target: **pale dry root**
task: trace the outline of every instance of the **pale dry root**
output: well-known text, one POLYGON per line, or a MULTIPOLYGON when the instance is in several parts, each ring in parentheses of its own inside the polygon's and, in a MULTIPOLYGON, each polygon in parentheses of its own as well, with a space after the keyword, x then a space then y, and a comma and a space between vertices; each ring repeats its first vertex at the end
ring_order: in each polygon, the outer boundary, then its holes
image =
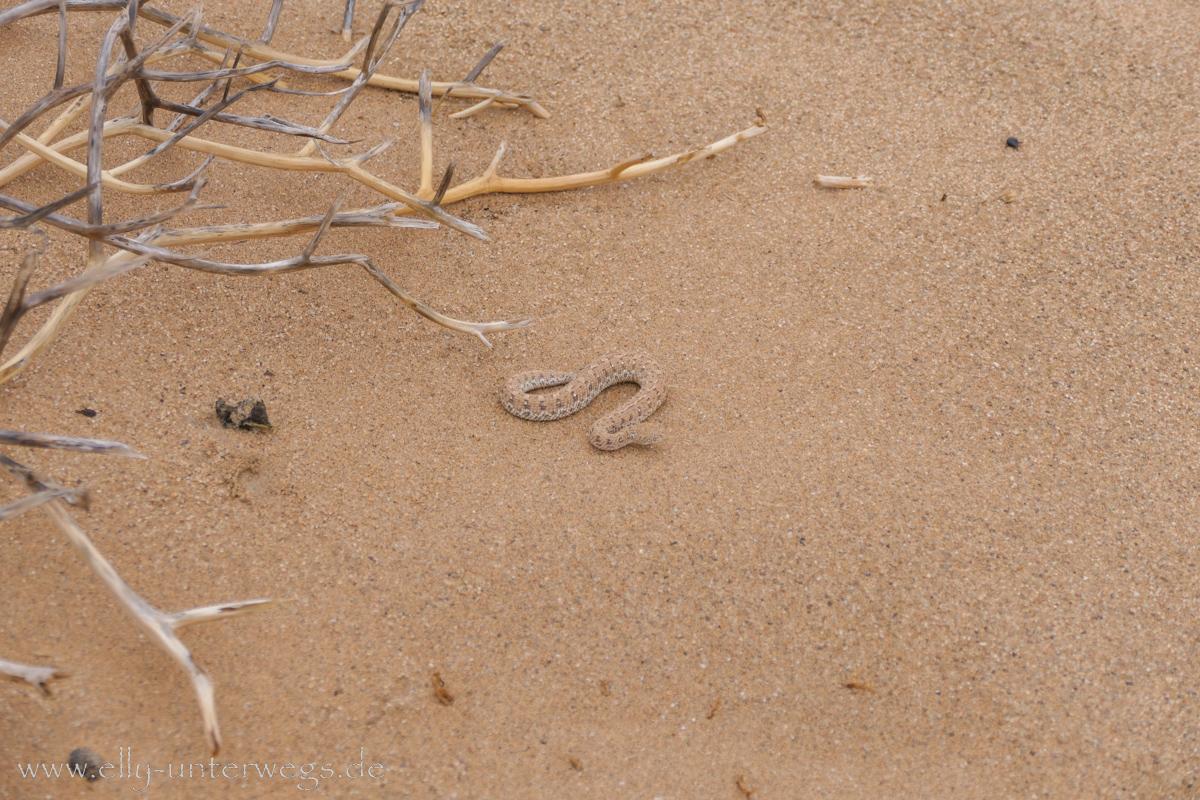
MULTIPOLYGON (((561 191, 629 180, 712 156, 768 130, 761 110, 754 125, 704 147, 656 159, 648 153, 593 172, 546 178, 514 178, 499 175, 503 143, 484 174, 455 185, 453 161, 436 178, 433 119, 448 99, 464 99, 471 104, 448 115, 457 120, 492 109, 523 109, 542 119, 550 114, 530 95, 480 86, 476 81, 505 43, 494 45, 461 81, 435 81, 426 70, 415 80, 384 75, 379 70, 398 37, 425 0, 385 0, 370 30, 339 59, 325 60, 277 50, 269 44, 280 18, 283 0, 273 0, 264 35, 253 41, 204 26, 199 9, 180 17, 158 9, 145 0, 27 0, 0 11, 0 29, 41 13, 59 15, 58 60, 53 88, 13 121, 0 120, 0 151, 15 155, 0 171, 0 190, 39 166, 48 165, 83 183, 81 188, 41 207, 0 191, 0 228, 40 231, 43 226, 87 243, 86 267, 74 278, 35 292, 27 292, 44 246, 26 250, 0 317, 0 355, 29 311, 52 302, 57 304, 35 332, 0 367, 0 385, 13 379, 45 352, 94 287, 153 261, 217 275, 271 275, 335 265, 359 266, 408 307, 438 325, 474 336, 489 347, 488 335, 527 327, 528 317, 478 323, 454 319, 413 298, 364 254, 317 255, 317 250, 329 230, 349 227, 448 228, 487 241, 482 228, 447 212, 444 207, 481 194, 561 191), (336 173, 384 198, 372 208, 342 210, 340 198, 322 214, 286 220, 169 228, 164 225, 204 210, 199 198, 206 185, 206 170, 215 158, 270 170, 336 173), (418 93, 419 184, 412 192, 393 184, 367 166, 392 143, 385 140, 355 156, 333 155, 326 149, 354 143, 333 134, 348 109, 368 86, 418 93), (64 85, 68 13, 116 12, 96 55, 92 80, 73 86, 64 85), (265 114, 247 116, 232 109, 261 92, 326 95, 336 100, 320 124, 310 125, 265 114), (190 247, 295 235, 312 237, 295 257, 247 265, 214 261, 190 247), (184 193, 184 202, 130 220, 104 221, 103 197, 106 191, 147 197, 184 193), (145 184, 128 176, 171 149, 198 153, 204 161, 193 173, 164 184, 145 184), (219 123, 304 139, 304 144, 285 153, 223 144, 210 134, 219 123), (136 137, 151 147, 143 155, 107 169, 101 165, 105 142, 114 137, 136 137), (287 74, 349 81, 349 85, 328 92, 300 92, 287 84, 287 74), (189 103, 163 99, 156 86, 191 82, 201 87, 189 103), (198 58, 214 66, 200 70, 166 69, 198 58), (136 103, 132 112, 114 115, 109 108, 117 101, 136 103), (87 209, 83 220, 67 214, 66 209, 82 201, 87 209), (36 136, 31 128, 53 112, 57 114, 36 136), (85 130, 64 135, 77 120, 85 130), (156 113, 171 119, 156 125, 156 113)), ((212 685, 176 634, 181 627, 258 610, 271 601, 258 599, 168 613, 153 608, 127 585, 68 513, 67 506, 87 508, 87 490, 62 487, 0 454, 0 464, 27 483, 29 495, 0 508, 0 520, 40 507, 51 518, 135 621, 188 675, 199 703, 207 745, 214 753, 221 745, 212 685)), ((139 456, 121 443, 0 430, 0 444, 139 456)), ((0 660, 0 675, 45 687, 63 674, 51 667, 31 667, 0 660)), ((348 0, 339 32, 348 43, 352 37, 354 2, 348 0)))
POLYGON ((817 175, 814 180, 814 184, 822 188, 839 189, 867 188, 873 185, 873 179, 867 176, 849 177, 837 176, 817 175))

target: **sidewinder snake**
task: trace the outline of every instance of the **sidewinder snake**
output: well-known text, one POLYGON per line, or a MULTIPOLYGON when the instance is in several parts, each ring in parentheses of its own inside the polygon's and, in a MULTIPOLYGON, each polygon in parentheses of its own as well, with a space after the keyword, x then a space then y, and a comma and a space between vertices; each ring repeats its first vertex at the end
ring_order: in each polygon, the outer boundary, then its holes
POLYGON ((589 442, 600 450, 615 450, 630 444, 649 445, 661 440, 661 434, 645 430, 639 424, 652 414, 667 396, 666 372, 649 354, 637 351, 607 354, 587 367, 579 375, 545 370, 535 370, 517 374, 507 380, 500 396, 501 403, 507 411, 523 419, 538 421, 551 421, 573 414, 585 407, 603 390, 616 383, 631 382, 639 384, 640 389, 635 396, 598 420, 591 429, 589 442), (530 394, 530 390, 567 384, 555 392, 530 394))

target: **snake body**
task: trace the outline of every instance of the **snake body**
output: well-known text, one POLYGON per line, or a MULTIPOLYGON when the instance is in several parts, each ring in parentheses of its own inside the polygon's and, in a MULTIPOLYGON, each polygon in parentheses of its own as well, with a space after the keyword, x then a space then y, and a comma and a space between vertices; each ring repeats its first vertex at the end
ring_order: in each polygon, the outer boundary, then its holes
POLYGON ((641 351, 607 354, 577 374, 540 370, 518 373, 507 380, 501 393, 501 403, 507 411, 523 419, 538 421, 551 421, 573 414, 585 407, 603 390, 616 383, 631 382, 639 384, 640 389, 634 397, 597 421, 591 429, 589 442, 600 450, 615 450, 630 444, 648 445, 661 440, 660 434, 642 429, 638 424, 648 418, 667 397, 666 373, 652 357, 641 351), (530 394, 531 390, 565 384, 562 388, 554 392, 530 394))

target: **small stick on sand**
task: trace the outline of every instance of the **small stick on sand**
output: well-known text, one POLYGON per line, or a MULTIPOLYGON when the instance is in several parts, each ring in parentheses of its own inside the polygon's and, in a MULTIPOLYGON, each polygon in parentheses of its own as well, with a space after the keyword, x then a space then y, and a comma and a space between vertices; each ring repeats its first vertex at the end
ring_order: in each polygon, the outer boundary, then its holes
POLYGON ((858 692, 864 692, 874 694, 876 690, 869 685, 859 681, 851 681, 843 684, 844 688, 858 692))
POLYGON ((119 455, 139 459, 147 458, 125 444, 113 441, 46 434, 30 433, 0 429, 0 444, 106 454, 119 455))
POLYGON ((435 672, 431 676, 431 684, 435 697, 441 704, 449 706, 455 702, 455 697, 448 691, 444 682, 440 674, 435 672))
POLYGON ((850 177, 817 175, 813 183, 821 188, 840 189, 867 188, 873 184, 873 179, 866 176, 850 177))
POLYGON ((8 679, 25 682, 39 689, 46 695, 50 695, 49 684, 52 680, 64 678, 68 674, 54 667, 41 667, 21 664, 0 659, 0 676, 8 679))

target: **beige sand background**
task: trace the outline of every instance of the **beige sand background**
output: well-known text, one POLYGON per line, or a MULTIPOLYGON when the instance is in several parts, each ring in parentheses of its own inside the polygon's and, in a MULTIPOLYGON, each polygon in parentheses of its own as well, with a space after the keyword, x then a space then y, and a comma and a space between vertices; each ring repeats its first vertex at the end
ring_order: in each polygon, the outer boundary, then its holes
MULTIPOLYGON (((537 95, 554 116, 490 110, 467 122, 437 118, 437 169, 453 157, 464 179, 481 172, 502 140, 511 143, 505 174, 535 177, 602 168, 649 149, 660 155, 705 144, 748 126, 761 106, 772 130, 705 163, 631 183, 555 195, 483 197, 453 208, 491 234, 487 245, 448 231, 336 231, 322 252, 363 252, 424 301, 460 319, 537 318, 529 330, 494 336, 495 350, 426 323, 350 266, 269 279, 218 278, 154 264, 95 291, 48 357, 0 393, 0 426, 124 440, 150 457, 145 462, 14 451, 52 476, 92 487, 95 506, 78 518, 137 591, 165 610, 266 595, 287 601, 260 615, 187 631, 185 639, 217 685, 226 763, 381 762, 384 778, 322 779, 315 797, 741 797, 738 776, 756 797, 1192 797, 1200 774, 1197 639, 1197 367, 1200 6, 1189 2, 530 2, 491 4, 429 0, 384 71, 458 78, 498 38, 511 40, 482 82, 537 95), (585 429, 635 388, 613 388, 581 416, 550 424, 522 422, 501 410, 496 391, 507 374, 534 367, 572 367, 624 347, 651 350, 670 373, 671 397, 655 417, 668 439, 654 450, 594 451, 585 429), (215 398, 262 395, 276 428, 262 437, 217 426, 215 398), (873 175, 876 188, 835 193, 812 186, 814 174, 873 175), (440 706, 428 685, 439 671, 457 702, 440 706)), ((48 700, 21 684, 0 684, 0 796, 131 796, 135 780, 76 785, 19 779, 16 762, 57 761, 84 745, 116 762, 122 746, 153 767, 207 761, 196 708, 182 673, 134 627, 43 514, 33 512, 2 527, 0 655, 72 670, 48 700)), ((230 206, 195 219, 258 220, 321 213, 346 182, 215 164, 207 200, 230 206)), ((52 84, 53 17, 0 31, 1 117, 9 119, 52 84)), ((416 185, 415 99, 373 90, 338 130, 348 136, 401 141, 377 162, 385 175, 416 185)), ((275 44, 331 58, 340 52, 340 3, 289 2, 275 44)), ((256 779, 151 780, 156 797, 293 797, 298 781, 256 779)), ((208 22, 256 38, 268 4, 207 3, 208 22)), ((87 79, 86 41, 108 24, 109 14, 72 18, 73 76, 87 79)), ((56 239, 36 287, 79 271, 82 248, 56 239)), ((45 167, 6 190, 37 201, 76 184, 45 167)), ((319 120, 330 102, 261 97, 245 108, 319 120)), ((295 252, 292 242, 219 248, 220 256, 246 262, 295 252)), ((151 182, 185 174, 198 160, 181 153, 136 177, 151 182)), ((2 259, 6 288, 25 241, 12 235, 2 259)), ((147 207, 113 198, 113 216, 147 207)), ((265 142, 235 129, 225 141, 265 142)))

